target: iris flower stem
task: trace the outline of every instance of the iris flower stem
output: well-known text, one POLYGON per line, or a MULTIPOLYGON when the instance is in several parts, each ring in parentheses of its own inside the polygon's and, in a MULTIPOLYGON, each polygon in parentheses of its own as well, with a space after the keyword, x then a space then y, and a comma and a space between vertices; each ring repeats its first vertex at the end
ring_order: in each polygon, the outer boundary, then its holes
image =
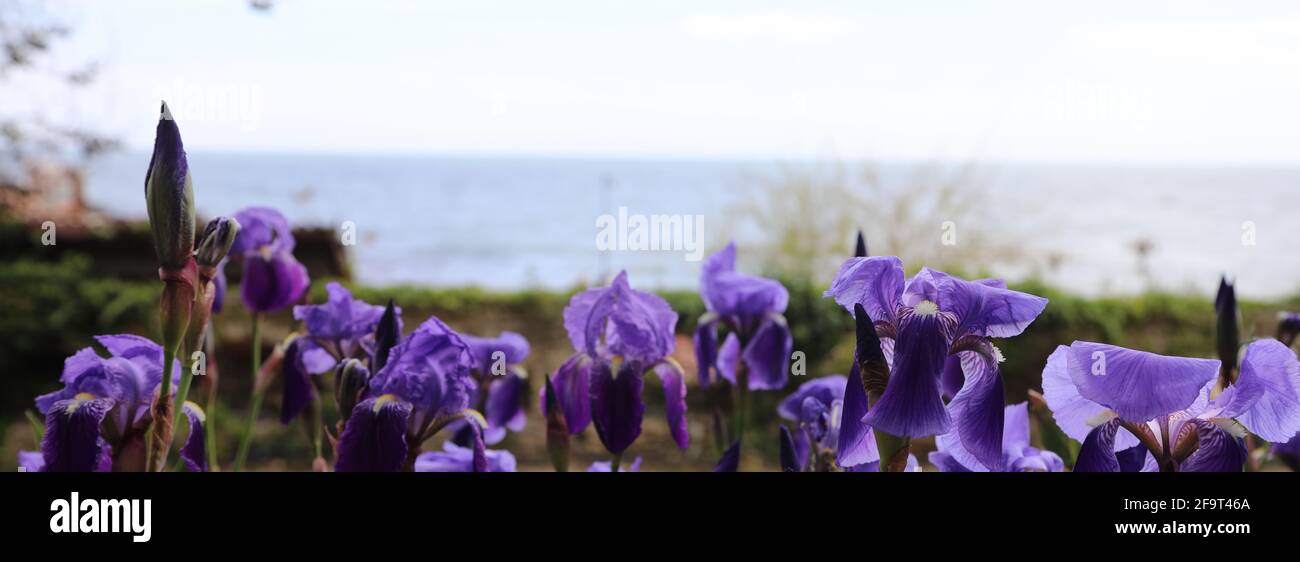
POLYGON ((219 471, 218 458, 216 447, 216 419, 218 407, 217 402, 219 375, 216 371, 214 354, 215 348, 215 327, 210 318, 207 328, 207 336, 204 340, 204 347, 208 362, 208 392, 205 403, 206 413, 205 449, 209 470, 213 472, 219 471))
POLYGON ((747 423, 748 411, 748 369, 745 361, 739 361, 736 367, 735 375, 737 396, 735 412, 734 431, 735 435, 733 437, 733 441, 743 441, 747 423))
POLYGON ((614 453, 611 462, 611 473, 617 473, 620 471, 620 467, 622 455, 622 453, 614 453))
MULTIPOLYGON (((182 377, 178 388, 175 394, 172 418, 172 423, 173 433, 179 427, 182 410, 192 384, 193 378, 193 370, 185 368, 184 362, 182 362, 182 377)), ((170 447, 165 447, 159 452, 160 456, 159 466, 165 465, 170 451, 170 447)))
MULTIPOLYGON (((162 464, 159 460, 160 453, 159 449, 169 444, 158 443, 151 428, 146 435, 146 458, 145 471, 162 471, 162 464)), ((162 397, 169 396, 171 391, 171 366, 175 359, 176 348, 164 346, 163 353, 163 375, 159 389, 158 400, 166 400, 162 397)), ((150 424, 159 423, 158 421, 154 421, 150 424)))
POLYGON ((249 450, 254 426, 259 415, 264 395, 263 389, 260 388, 258 378, 261 365, 261 349, 260 316, 258 312, 253 312, 251 316, 252 328, 252 391, 248 415, 241 436, 234 468, 235 473, 243 470, 249 450))

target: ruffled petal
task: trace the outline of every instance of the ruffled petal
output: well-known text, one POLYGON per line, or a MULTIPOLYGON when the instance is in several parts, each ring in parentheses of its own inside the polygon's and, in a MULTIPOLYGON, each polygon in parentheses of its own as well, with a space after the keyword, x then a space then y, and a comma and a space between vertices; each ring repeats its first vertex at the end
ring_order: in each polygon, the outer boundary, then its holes
POLYGON ((778 281, 735 272, 736 249, 734 242, 707 259, 703 265, 701 277, 701 297, 709 311, 723 316, 758 317, 771 313, 784 313, 788 303, 788 292, 778 281))
POLYGON ((842 265, 824 296, 832 298, 849 312, 853 312, 855 304, 862 304, 873 321, 895 321, 896 313, 903 291, 905 278, 902 261, 898 257, 884 256, 880 257, 851 258, 842 265))
POLYGON ((339 472, 396 472, 401 470, 408 453, 406 434, 407 422, 413 410, 411 403, 394 399, 391 394, 377 398, 368 398, 355 407, 339 439, 335 470, 339 472))
POLYGON ((955 315, 958 320, 957 335, 972 334, 988 337, 1001 338, 1013 337, 1020 334, 1042 313, 1048 301, 1044 298, 981 282, 971 282, 945 275, 939 286, 938 307, 955 315))
POLYGON ((350 291, 337 282, 332 282, 326 285, 328 300, 325 304, 294 306, 293 311, 294 320, 303 321, 309 334, 313 337, 330 340, 356 338, 373 333, 384 312, 384 306, 371 305, 359 300, 354 300, 350 291))
POLYGON ((654 370, 661 380, 664 389, 665 403, 665 412, 670 432, 675 442, 680 449, 684 450, 688 448, 690 439, 688 429, 685 375, 675 363, 667 362, 661 362, 655 366, 654 370))
POLYGON ((499 353, 498 358, 502 360, 503 366, 518 365, 526 359, 530 352, 530 346, 527 340, 520 334, 503 330, 496 338, 487 338, 465 335, 461 336, 468 346, 475 361, 475 368, 482 374, 497 374, 493 369, 495 361, 493 356, 499 353))

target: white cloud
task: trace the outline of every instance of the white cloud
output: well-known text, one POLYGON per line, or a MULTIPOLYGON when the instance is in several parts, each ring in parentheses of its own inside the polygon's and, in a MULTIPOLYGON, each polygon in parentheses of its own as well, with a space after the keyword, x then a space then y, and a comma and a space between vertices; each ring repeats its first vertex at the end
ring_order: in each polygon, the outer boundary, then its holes
POLYGON ((683 20, 683 26, 692 37, 708 40, 738 42, 771 42, 805 44, 822 44, 857 33, 863 29, 862 21, 858 18, 819 14, 805 14, 782 11, 765 11, 746 14, 696 14, 688 16, 683 20))

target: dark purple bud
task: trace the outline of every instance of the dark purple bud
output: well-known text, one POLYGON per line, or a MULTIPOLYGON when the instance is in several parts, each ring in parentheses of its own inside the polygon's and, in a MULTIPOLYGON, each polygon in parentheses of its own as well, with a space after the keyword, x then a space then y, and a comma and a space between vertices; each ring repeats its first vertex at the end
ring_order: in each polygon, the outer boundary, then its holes
POLYGON ((1217 318, 1217 348, 1221 364, 1221 385, 1226 386, 1235 380, 1235 374, 1238 363, 1238 352, 1240 344, 1237 301, 1234 286, 1222 277, 1215 303, 1215 310, 1217 318))
POLYGON ((195 257, 198 266, 215 268, 227 255, 240 229, 240 225, 235 219, 227 217, 218 217, 209 221, 200 237, 195 257))
POLYGON ((737 472, 739 467, 741 442, 737 440, 725 451, 714 468, 713 472, 737 472))
POLYGON ((401 323, 393 300, 389 299, 384 312, 376 329, 376 338, 374 358, 372 362, 372 366, 375 372, 381 371, 387 363, 391 349, 397 344, 401 337, 401 323))
POLYGON ((1289 348, 1293 345, 1297 336, 1300 335, 1300 313, 1292 312, 1280 312, 1276 338, 1289 348))
POLYGON ((801 472, 801 468, 798 461, 794 441, 787 427, 783 423, 779 428, 780 462, 781 472, 801 472))
POLYGON ((870 402, 874 403, 884 392, 889 380, 889 366, 881 348, 881 343, 872 320, 861 304, 854 304, 854 313, 856 328, 856 359, 862 378, 863 385, 870 402))
POLYGON ((145 180, 145 192, 148 215, 157 255, 161 266, 174 269, 182 267, 190 257, 194 247, 195 237, 195 219, 192 182, 189 174, 186 156, 178 128, 165 102, 161 106, 161 114, 156 130, 155 145, 145 180))
POLYGON ((868 249, 864 234, 860 229, 857 234, 856 244, 854 256, 857 257, 868 257, 868 249))

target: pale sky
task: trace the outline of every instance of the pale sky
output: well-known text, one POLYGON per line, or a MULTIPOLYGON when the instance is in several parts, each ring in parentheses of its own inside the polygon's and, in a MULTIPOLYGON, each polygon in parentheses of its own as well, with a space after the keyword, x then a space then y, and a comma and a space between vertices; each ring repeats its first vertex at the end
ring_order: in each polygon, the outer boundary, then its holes
POLYGON ((264 151, 448 153, 601 156, 920 158, 1100 162, 1300 163, 1300 4, 1293 2, 968 2, 813 2, 809 1, 443 2, 332 0, 280 0, 269 14, 251 10, 244 0, 56 2, 48 9, 66 16, 78 33, 64 55, 93 55, 103 63, 100 84, 76 96, 31 88, 2 94, 10 112, 41 104, 57 118, 96 125, 136 147, 150 146, 159 96, 171 102, 189 148, 264 151))

